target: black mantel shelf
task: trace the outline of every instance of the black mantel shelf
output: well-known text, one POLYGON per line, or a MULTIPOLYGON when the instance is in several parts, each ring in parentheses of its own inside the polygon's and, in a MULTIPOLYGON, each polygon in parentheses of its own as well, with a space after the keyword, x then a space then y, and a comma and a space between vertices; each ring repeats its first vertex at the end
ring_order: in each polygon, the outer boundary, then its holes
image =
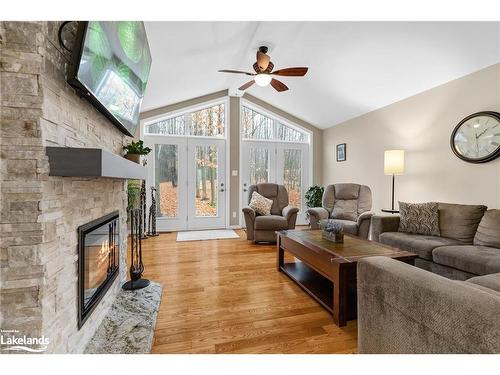
POLYGON ((146 179, 147 172, 145 167, 103 149, 89 148, 48 147, 46 149, 49 160, 50 169, 49 176, 82 177, 99 177, 121 179, 146 179))

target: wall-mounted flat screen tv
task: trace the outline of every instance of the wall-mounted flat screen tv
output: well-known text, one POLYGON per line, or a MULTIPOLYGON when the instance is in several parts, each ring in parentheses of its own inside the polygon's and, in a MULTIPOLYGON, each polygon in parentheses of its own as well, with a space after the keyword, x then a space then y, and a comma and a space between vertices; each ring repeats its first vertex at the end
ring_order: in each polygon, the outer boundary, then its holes
POLYGON ((139 122, 140 107, 144 96, 152 61, 146 33, 143 22, 135 21, 91 21, 79 23, 77 42, 73 54, 72 68, 67 81, 75 88, 124 133, 130 136, 135 135, 139 122))

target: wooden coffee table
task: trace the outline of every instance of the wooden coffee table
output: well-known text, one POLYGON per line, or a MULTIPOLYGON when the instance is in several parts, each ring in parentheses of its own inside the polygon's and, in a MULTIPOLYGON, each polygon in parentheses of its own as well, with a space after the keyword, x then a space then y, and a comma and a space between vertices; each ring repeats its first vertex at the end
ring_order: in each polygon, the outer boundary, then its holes
POLYGON ((345 234, 344 243, 339 244, 323 239, 320 230, 287 230, 278 232, 277 249, 277 269, 288 276, 332 314, 335 324, 339 326, 345 326, 348 320, 356 319, 357 313, 357 261, 362 258, 373 256, 385 256, 408 263, 413 265, 417 255, 412 253, 395 248, 372 241, 345 234), (299 262, 285 262, 285 251, 301 261, 299 262))

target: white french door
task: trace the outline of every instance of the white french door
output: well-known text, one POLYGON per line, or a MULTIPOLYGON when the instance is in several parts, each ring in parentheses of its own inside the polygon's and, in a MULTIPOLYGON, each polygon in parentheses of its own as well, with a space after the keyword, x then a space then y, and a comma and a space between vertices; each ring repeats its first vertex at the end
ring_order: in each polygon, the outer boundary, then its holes
POLYGON ((146 135, 145 142, 152 150, 148 157, 148 177, 147 186, 148 210, 151 203, 151 192, 150 187, 156 187, 156 222, 158 231, 169 231, 220 228, 226 227, 226 186, 225 171, 226 161, 225 156, 226 144, 224 139, 146 135))
POLYGON ((225 153, 225 140, 203 139, 198 139, 190 138, 188 141, 188 161, 187 170, 188 174, 187 191, 188 196, 187 201, 188 212, 187 219, 187 229, 216 228, 225 228, 226 224, 226 204, 225 153))
POLYGON ((303 196, 307 187, 310 183, 309 164, 309 145, 305 144, 286 142, 265 142, 249 140, 244 140, 242 147, 242 197, 242 207, 248 206, 248 187, 251 185, 266 182, 278 183, 283 185, 287 188, 290 204, 299 208, 299 212, 297 222, 301 224, 305 224, 305 206, 303 196))

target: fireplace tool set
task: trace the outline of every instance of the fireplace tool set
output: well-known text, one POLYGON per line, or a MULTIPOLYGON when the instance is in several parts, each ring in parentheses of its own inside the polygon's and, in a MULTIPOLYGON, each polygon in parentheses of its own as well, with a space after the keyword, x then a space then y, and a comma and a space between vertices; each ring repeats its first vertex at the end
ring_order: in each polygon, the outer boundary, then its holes
POLYGON ((150 281, 142 278, 144 267, 142 260, 142 240, 159 234, 156 229, 156 188, 151 187, 151 204, 149 208, 149 225, 146 224, 146 187, 144 179, 141 184, 140 201, 139 208, 129 210, 130 217, 131 235, 131 256, 130 260, 131 264, 129 269, 130 275, 130 280, 123 285, 123 289, 128 290, 140 289, 149 285, 150 281))
POLYGON ((156 236, 159 234, 156 230, 156 201, 155 197, 156 193, 156 188, 152 187, 151 188, 151 204, 149 212, 149 223, 147 235, 150 236, 156 236))
POLYGON ((142 260, 142 231, 143 227, 142 220, 142 211, 140 208, 130 209, 131 235, 131 256, 129 273, 130 271, 130 280, 123 285, 123 289, 128 290, 142 289, 150 284, 150 281, 142 278, 144 267, 142 260))

